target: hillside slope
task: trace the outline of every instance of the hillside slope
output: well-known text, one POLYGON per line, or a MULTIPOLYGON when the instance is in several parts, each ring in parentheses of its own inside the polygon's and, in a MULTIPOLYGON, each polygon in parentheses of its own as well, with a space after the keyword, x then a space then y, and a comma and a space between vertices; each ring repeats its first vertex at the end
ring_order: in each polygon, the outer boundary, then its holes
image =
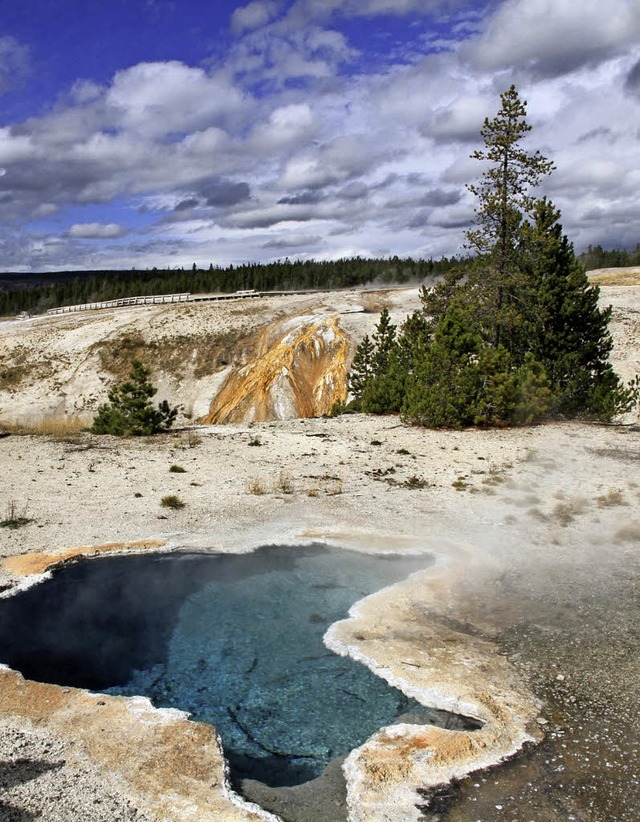
MULTIPOLYGON (((386 306, 397 324, 419 305, 418 288, 371 291, 354 290, 221 302, 165 305, 95 311, 0 323, 0 419, 13 422, 36 422, 43 417, 79 415, 88 422, 114 382, 127 374, 132 359, 138 358, 151 367, 159 399, 181 408, 179 422, 236 423, 317 416, 328 413, 335 401, 345 400, 347 371, 355 346, 364 334, 372 334, 381 309, 386 306)), ((640 286, 602 286, 602 304, 614 306, 611 328, 615 343, 612 361, 625 381, 640 371, 640 286)))

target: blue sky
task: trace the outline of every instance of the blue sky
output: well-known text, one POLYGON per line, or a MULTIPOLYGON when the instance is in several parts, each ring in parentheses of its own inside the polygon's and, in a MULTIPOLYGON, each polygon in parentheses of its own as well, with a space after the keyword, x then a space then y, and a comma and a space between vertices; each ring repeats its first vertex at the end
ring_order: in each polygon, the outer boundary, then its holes
POLYGON ((289 258, 408 255, 427 257, 460 253, 474 214, 474 200, 464 186, 482 171, 469 156, 479 145, 483 118, 498 111, 499 93, 515 83, 528 104, 531 148, 540 148, 558 167, 543 189, 562 210, 564 227, 579 251, 590 244, 635 246, 640 240, 640 8, 638 0, 382 0, 256 0, 249 2, 202 0, 23 0, 4 4, 0 18, 0 269, 22 271, 90 268, 203 266, 289 258))

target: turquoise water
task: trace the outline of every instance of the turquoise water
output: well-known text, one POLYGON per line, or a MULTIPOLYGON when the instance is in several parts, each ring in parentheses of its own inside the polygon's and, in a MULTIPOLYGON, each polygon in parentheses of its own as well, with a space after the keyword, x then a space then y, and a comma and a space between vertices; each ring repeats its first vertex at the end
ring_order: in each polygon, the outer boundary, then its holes
POLYGON ((319 775, 328 762, 359 745, 375 731, 405 713, 429 712, 352 660, 335 655, 323 645, 322 636, 332 622, 345 617, 353 602, 430 564, 429 556, 390 558, 316 546, 301 548, 270 546, 246 555, 177 555, 107 558, 80 563, 56 574, 53 579, 17 597, 0 602, 0 659, 33 678, 125 695, 146 694, 158 707, 174 707, 190 712, 194 718, 214 724, 219 731, 234 778, 252 777, 273 786, 298 784, 319 775))

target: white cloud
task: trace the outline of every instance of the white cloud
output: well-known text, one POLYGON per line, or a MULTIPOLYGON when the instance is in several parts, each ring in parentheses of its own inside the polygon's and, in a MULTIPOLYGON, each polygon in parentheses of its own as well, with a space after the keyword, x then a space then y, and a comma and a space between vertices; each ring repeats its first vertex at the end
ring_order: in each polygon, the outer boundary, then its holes
POLYGON ((364 134, 339 137, 314 150, 307 150, 291 159, 287 164, 280 183, 288 190, 314 189, 345 182, 364 173, 384 160, 388 151, 386 147, 370 143, 364 134))
POLYGON ((261 151, 273 151, 295 146, 310 141, 319 128, 318 120, 307 103, 296 103, 276 108, 270 112, 267 121, 258 124, 252 130, 250 141, 254 148, 261 151))
POLYGON ((640 206, 637 154, 640 124, 640 47, 631 37, 637 7, 626 0, 611 0, 606 11, 586 0, 577 14, 566 0, 496 0, 482 26, 457 29, 467 44, 429 40, 423 13, 461 9, 467 4, 380 0, 299 0, 288 15, 275 16, 275 6, 258 3, 227 50, 205 67, 174 61, 143 63, 121 70, 103 85, 81 79, 42 115, 0 129, 0 264, 10 268, 31 259, 35 267, 190 264, 194 261, 236 262, 286 254, 322 258, 348 253, 434 255, 459 253, 475 204, 464 186, 483 170, 469 155, 480 142, 482 119, 497 112, 500 92, 516 80, 534 130, 527 143, 551 157, 559 168, 544 186, 562 210, 565 228, 579 248, 589 242, 633 236, 640 206), (346 16, 370 16, 365 25, 376 25, 376 14, 406 15, 416 39, 375 68, 362 61, 338 24, 346 16), (109 204, 109 222, 93 222, 96 211, 83 220, 76 209, 99 203, 109 204), (126 228, 134 207, 144 213, 144 229, 126 228), (19 220, 25 227, 19 238, 12 227, 19 220), (74 217, 65 221, 65 209, 74 205, 74 217), (562 63, 563 37, 568 58, 562 63), (323 18, 337 28, 322 27, 323 18))
POLYGON ((30 70, 30 56, 28 47, 18 42, 15 38, 8 36, 4 36, 0 38, 0 95, 18 86, 30 70))
POLYGON ((315 18, 324 19, 334 14, 346 17, 371 17, 382 15, 403 16, 412 12, 418 14, 426 15, 471 5, 470 0, 298 0, 290 14, 295 17, 304 19, 315 18))
POLYGON ((32 213, 32 217, 36 218, 42 218, 50 216, 58 211, 58 207, 54 204, 50 203, 42 203, 35 208, 32 213))
POLYGON ((142 63, 117 73, 104 101, 110 112, 113 124, 142 135, 158 138, 173 133, 186 133, 214 125, 219 126, 229 117, 233 118, 246 112, 248 98, 222 73, 210 75, 200 68, 194 68, 177 61, 142 63))
POLYGON ((538 76, 554 76, 571 71, 581 66, 600 62, 618 53, 624 48, 637 43, 640 36, 640 5, 637 0, 580 0, 579 5, 573 0, 506 0, 488 20, 486 28, 478 40, 469 44, 463 51, 475 66, 483 70, 493 70, 518 66, 530 69, 538 76))
POLYGON ((83 239, 112 239, 121 237, 126 234, 126 229, 116 223, 102 224, 94 222, 88 223, 75 224, 71 226, 67 233, 69 237, 83 239))
POLYGON ((477 139, 479 133, 485 118, 491 111, 491 104, 486 97, 464 95, 455 99, 447 105, 432 112, 430 118, 421 128, 421 133, 443 142, 457 141, 466 142, 477 139))
POLYGON ((231 26, 234 33, 238 34, 259 28, 267 24, 277 15, 279 8, 279 4, 268 0, 256 0, 246 6, 240 7, 233 12, 231 20, 231 26))
POLYGON ((17 133, 10 127, 0 128, 0 165, 5 166, 9 166, 13 163, 33 158, 38 152, 33 140, 30 135, 26 135, 17 133))
POLYGON ((92 102, 98 99, 104 91, 103 87, 91 80, 85 79, 80 79, 75 82, 71 89, 71 97, 73 101, 81 105, 87 103, 92 102))

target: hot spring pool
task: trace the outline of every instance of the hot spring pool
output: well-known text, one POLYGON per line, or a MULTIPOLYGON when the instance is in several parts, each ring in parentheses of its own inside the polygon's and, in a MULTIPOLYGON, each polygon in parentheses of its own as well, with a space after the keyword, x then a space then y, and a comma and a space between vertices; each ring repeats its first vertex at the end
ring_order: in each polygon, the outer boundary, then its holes
POLYGON ((59 570, 52 578, 16 596, 0 600, 0 661, 36 680, 123 695, 147 695, 157 707, 172 707, 190 712, 195 719, 214 724, 220 733, 234 780, 250 777, 272 786, 295 785, 318 776, 333 758, 343 755, 366 740, 374 731, 408 713, 419 720, 430 711, 409 699, 357 662, 335 655, 323 645, 322 636, 331 623, 346 616, 352 603, 432 563, 427 555, 406 557, 373 555, 315 545, 308 547, 267 546, 249 554, 233 555, 184 553, 90 559, 59 570))

